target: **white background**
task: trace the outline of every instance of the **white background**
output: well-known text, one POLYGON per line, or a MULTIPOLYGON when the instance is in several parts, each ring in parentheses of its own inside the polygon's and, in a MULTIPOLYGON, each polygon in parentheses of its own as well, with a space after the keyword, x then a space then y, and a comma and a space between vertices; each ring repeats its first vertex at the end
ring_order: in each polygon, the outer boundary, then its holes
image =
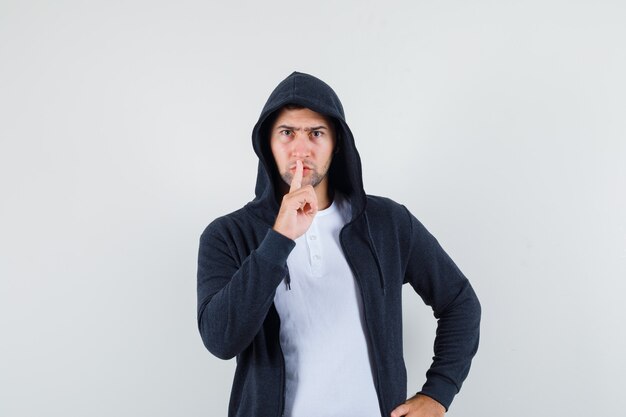
MULTIPOLYGON (((331 84, 342 100, 363 161, 366 191, 403 202, 427 226, 473 283, 483 305, 482 343, 468 379, 452 406, 449 416, 604 416, 621 414, 626 342, 624 334, 626 275, 626 6, 623 1, 409 1, 403 2, 185 1, 0 1, 0 415, 4 417, 49 416, 225 416, 235 362, 215 359, 203 347, 196 325, 195 277, 199 234, 212 219, 242 206, 252 198, 257 165, 249 134, 273 86, 295 70, 313 74, 331 84)), ((410 393, 420 389, 431 357, 434 319, 408 287, 405 296, 405 344, 410 393)))

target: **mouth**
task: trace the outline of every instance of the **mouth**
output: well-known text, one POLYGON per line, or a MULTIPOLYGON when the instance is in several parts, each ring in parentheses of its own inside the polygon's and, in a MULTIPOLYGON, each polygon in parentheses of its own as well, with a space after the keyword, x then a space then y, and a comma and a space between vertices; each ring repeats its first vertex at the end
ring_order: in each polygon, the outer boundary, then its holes
MULTIPOLYGON (((310 168, 303 168, 303 169, 302 173, 304 177, 305 176, 312 171, 310 168)), ((293 168, 288 171, 293 175, 295 175, 296 170, 297 169, 293 168)))
MULTIPOLYGON (((303 166, 303 175, 304 175, 313 170, 312 168, 307 166, 303 166)), ((293 174, 295 174, 296 170, 296 167, 294 166, 289 168, 289 172, 290 172, 293 174)))

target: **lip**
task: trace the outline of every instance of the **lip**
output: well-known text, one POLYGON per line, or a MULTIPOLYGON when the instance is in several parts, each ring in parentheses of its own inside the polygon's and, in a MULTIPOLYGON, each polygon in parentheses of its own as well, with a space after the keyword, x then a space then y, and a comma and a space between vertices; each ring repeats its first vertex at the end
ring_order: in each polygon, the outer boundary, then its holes
MULTIPOLYGON (((312 168, 307 167, 303 167, 303 175, 312 170, 310 169, 312 168)), ((290 172, 294 173, 296 172, 296 168, 295 167, 291 167, 293 168, 290 168, 290 172)))
MULTIPOLYGON (((312 168, 311 167, 307 165, 303 165, 303 170, 312 170, 312 168)), ((296 169, 296 165, 294 165, 289 168, 290 171, 294 171, 294 173, 296 169)))

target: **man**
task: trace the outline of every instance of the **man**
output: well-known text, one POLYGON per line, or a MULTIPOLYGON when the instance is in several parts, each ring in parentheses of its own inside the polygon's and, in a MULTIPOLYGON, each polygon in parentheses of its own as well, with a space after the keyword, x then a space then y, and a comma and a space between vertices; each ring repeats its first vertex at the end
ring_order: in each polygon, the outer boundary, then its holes
POLYGON ((366 195, 363 188, 360 158, 338 97, 328 85, 311 75, 295 72, 281 82, 271 94, 252 133, 253 146, 259 160, 255 199, 239 210, 214 220, 201 235, 198 268, 198 325, 204 343, 208 350, 221 359, 238 358, 230 400, 229 416, 293 416, 428 417, 443 416, 468 373, 479 339, 480 305, 469 282, 424 226, 403 206, 385 198, 366 195), (407 400, 407 377, 403 358, 401 296, 403 283, 409 283, 434 312, 438 320, 434 358, 421 391, 407 400))

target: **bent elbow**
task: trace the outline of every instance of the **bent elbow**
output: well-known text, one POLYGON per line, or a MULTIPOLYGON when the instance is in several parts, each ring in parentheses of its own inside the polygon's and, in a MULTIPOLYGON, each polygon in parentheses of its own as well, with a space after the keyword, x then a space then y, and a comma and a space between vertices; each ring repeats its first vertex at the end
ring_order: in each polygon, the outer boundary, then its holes
POLYGON ((230 338, 224 336, 224 332, 217 331, 214 329, 209 329, 200 317, 198 324, 200 335, 204 345, 209 352, 218 358, 224 360, 228 360, 234 358, 239 352, 239 350, 235 344, 228 341, 230 338))
POLYGON ((213 355, 220 359, 224 360, 228 360, 234 358, 238 353, 237 349, 233 345, 228 343, 222 338, 221 340, 213 335, 208 334, 208 332, 200 330, 201 337, 204 345, 209 352, 213 355))
POLYGON ((223 344, 220 345, 214 344, 205 343, 205 347, 206 347, 208 351, 216 357, 223 360, 229 360, 237 356, 237 351, 231 347, 226 346, 223 344))

